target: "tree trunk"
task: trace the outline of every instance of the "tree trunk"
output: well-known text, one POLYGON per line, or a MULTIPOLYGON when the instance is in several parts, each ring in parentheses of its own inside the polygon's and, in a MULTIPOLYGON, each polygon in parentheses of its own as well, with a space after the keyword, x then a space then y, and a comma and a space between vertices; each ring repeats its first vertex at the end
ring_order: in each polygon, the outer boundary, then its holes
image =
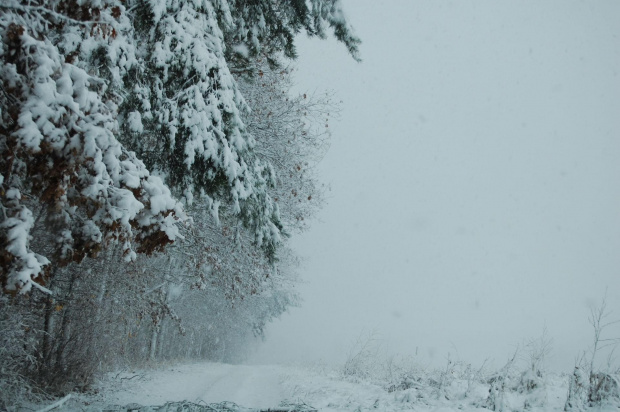
POLYGON ((154 361, 156 358, 157 345, 159 336, 160 328, 160 323, 159 319, 158 319, 153 328, 153 332, 152 332, 150 348, 149 359, 150 361, 154 361))
POLYGON ((62 318, 61 322, 60 335, 58 338, 58 343, 56 352, 55 363, 56 368, 61 368, 63 359, 64 352, 69 341, 69 306, 73 299, 73 293, 74 285, 77 279, 77 270, 73 268, 69 269, 70 273, 70 277, 67 294, 65 300, 65 304, 60 310, 62 318))

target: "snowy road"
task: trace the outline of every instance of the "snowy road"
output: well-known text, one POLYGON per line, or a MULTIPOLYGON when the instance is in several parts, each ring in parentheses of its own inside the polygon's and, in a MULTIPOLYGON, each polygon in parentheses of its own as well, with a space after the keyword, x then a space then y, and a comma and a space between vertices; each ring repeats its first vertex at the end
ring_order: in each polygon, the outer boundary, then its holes
POLYGON ((226 401, 231 401, 244 406, 255 408, 264 408, 277 406, 282 400, 282 393, 280 389, 280 374, 278 368, 271 366, 261 366, 221 365, 229 367, 221 371, 217 380, 208 383, 205 392, 200 399, 208 403, 212 403, 226 401))
MULTIPOLYGON (((339 370, 333 370, 317 365, 313 369, 299 366, 257 365, 231 365, 215 363, 201 363, 163 367, 153 370, 126 372, 122 374, 112 374, 100 383, 97 399, 83 397, 81 407, 78 395, 62 411, 87 410, 105 410, 104 406, 127 406, 134 403, 143 406, 161 406, 169 402, 186 402, 212 404, 228 401, 245 408, 260 410, 279 407, 282 401, 308 405, 322 412, 384 411, 389 412, 415 410, 419 412, 487 412, 489 385, 485 380, 475 381, 454 377, 439 393, 434 372, 427 373, 418 369, 418 378, 410 388, 389 392, 381 382, 373 383, 360 379, 346 379, 339 370)), ((530 392, 507 390, 502 399, 506 410, 521 411, 526 407, 532 412, 561 412, 564 408, 568 384, 566 375, 548 375, 541 387, 530 392)))
POLYGON ((121 388, 109 392, 108 401, 119 405, 125 405, 135 403, 142 405, 161 405, 167 402, 176 401, 184 401, 214 403, 229 401, 250 408, 265 408, 278 406, 283 399, 280 382, 282 373, 282 369, 276 366, 260 366, 232 365, 212 363, 203 363, 191 365, 183 365, 161 370, 156 373, 152 373, 143 378, 137 373, 127 373, 121 383, 121 388))

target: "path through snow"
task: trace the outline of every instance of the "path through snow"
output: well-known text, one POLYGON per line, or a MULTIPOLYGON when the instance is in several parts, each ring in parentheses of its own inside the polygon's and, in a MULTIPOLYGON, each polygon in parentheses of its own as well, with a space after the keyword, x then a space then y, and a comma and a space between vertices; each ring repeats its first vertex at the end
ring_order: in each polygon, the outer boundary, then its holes
POLYGON ((155 373, 150 373, 143 378, 137 373, 127 373, 124 377, 119 377, 120 389, 104 389, 108 393, 106 402, 121 405, 125 405, 135 403, 146 406, 162 405, 167 402, 182 401, 213 403, 228 401, 250 408, 265 408, 278 406, 283 399, 280 382, 282 369, 276 366, 262 366, 232 365, 213 363, 202 363, 190 365, 182 365, 160 370, 155 373))

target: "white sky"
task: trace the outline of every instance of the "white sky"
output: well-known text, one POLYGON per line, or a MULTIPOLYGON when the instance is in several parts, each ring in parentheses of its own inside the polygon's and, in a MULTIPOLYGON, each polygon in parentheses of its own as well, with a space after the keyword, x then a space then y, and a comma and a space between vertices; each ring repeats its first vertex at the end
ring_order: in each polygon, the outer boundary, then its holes
POLYGON ((577 353, 590 345, 589 305, 599 302, 608 287, 608 304, 620 320, 620 23, 620 1, 532 1, 343 0, 346 13, 362 40, 362 64, 355 63, 337 41, 299 38, 298 90, 333 90, 344 103, 340 122, 331 122, 333 145, 320 167, 323 180, 331 185, 329 202, 310 231, 293 242, 297 250, 308 259, 302 270, 306 283, 300 287, 305 306, 293 310, 268 328, 268 338, 256 357, 263 361, 321 360, 342 362, 357 336, 374 329, 392 353, 418 356, 421 361, 443 363, 447 355, 478 364, 487 358, 503 364, 518 343, 540 336, 545 324, 554 341, 550 368, 570 371, 577 353))

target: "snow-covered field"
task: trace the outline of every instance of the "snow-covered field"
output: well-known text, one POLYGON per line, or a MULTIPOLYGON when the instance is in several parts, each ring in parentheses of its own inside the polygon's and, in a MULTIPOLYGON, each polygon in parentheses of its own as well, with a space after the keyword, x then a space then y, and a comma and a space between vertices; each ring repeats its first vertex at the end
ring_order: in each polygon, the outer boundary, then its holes
MULTIPOLYGON (((143 371, 137 370, 111 374, 99 382, 91 394, 75 395, 56 410, 150 410, 146 406, 156 407, 171 402, 186 401, 193 404, 208 405, 226 401, 239 405, 241 411, 256 410, 266 410, 294 404, 313 407, 299 410, 345 411, 364 411, 369 410, 392 411, 413 410, 422 412, 487 411, 491 408, 488 402, 490 385, 482 380, 463 379, 452 374, 435 375, 431 372, 423 376, 404 378, 400 386, 386 387, 385 383, 343 375, 342 370, 333 370, 326 367, 279 366, 273 365, 233 365, 217 363, 198 363, 163 367, 153 370, 143 371)), ((548 375, 542 379, 540 387, 531 391, 521 391, 510 386, 497 396, 502 398, 501 403, 505 411, 560 411, 564 409, 567 392, 568 376, 548 375)), ((603 410, 619 410, 610 407, 603 410)))

